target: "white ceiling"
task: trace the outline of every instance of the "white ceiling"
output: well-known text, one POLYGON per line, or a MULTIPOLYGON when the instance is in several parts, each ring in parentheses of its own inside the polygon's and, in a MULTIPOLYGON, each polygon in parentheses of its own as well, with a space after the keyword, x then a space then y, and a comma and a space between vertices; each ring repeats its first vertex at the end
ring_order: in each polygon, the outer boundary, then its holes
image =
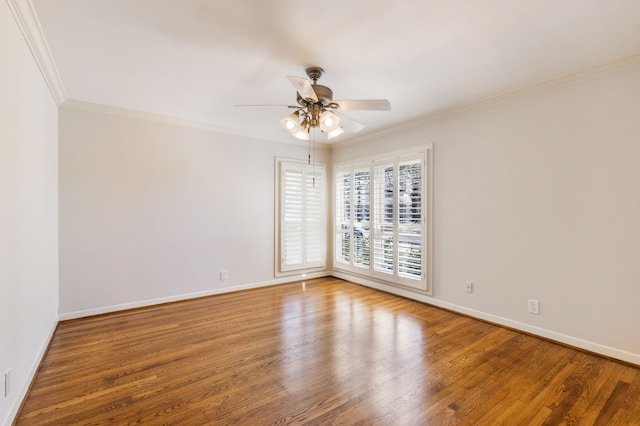
POLYGON ((314 64, 326 69, 320 83, 332 88, 336 99, 386 98, 391 101, 392 111, 353 111, 346 114, 366 125, 366 129, 355 135, 344 134, 334 141, 369 135, 487 98, 640 54, 640 0, 325 0, 321 2, 289 0, 31 0, 65 91, 65 98, 199 122, 226 131, 254 134, 267 139, 291 141, 292 137, 280 127, 279 120, 291 110, 273 107, 234 107, 238 104, 295 104, 296 94, 286 75, 305 77, 305 69, 314 64))

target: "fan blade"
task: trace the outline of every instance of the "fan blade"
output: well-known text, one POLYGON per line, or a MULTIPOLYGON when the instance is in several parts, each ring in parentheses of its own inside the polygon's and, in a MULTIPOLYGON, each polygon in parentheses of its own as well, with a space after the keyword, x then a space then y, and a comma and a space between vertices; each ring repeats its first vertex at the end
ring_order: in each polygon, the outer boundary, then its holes
POLYGON ((341 113, 334 111, 333 113, 340 117, 340 126, 349 131, 354 133, 362 130, 365 126, 361 123, 341 113))
POLYGON ((294 108, 301 108, 300 104, 298 106, 279 104, 237 104, 236 107, 273 107, 294 108))
POLYGON ((391 106, 389 101, 385 99, 371 99, 367 100, 341 100, 333 101, 328 105, 332 108, 339 110, 382 110, 387 111, 391 109, 391 106))
POLYGON ((290 76, 286 76, 289 80, 303 99, 314 103, 320 102, 319 101, 316 94, 310 83, 307 79, 298 77, 290 76))

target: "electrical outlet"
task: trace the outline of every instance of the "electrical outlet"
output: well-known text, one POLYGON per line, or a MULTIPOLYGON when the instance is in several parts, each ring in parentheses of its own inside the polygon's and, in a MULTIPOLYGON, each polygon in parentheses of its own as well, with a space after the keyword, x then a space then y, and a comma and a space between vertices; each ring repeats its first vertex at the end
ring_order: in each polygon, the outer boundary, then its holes
POLYGON ((226 270, 221 270, 220 273, 220 280, 227 280, 228 278, 228 271, 226 270))
POLYGON ((465 282, 465 291, 468 293, 472 293, 473 291, 473 283, 471 282, 465 282))
POLYGON ((4 396, 7 397, 11 391, 11 371, 10 369, 5 372, 4 377, 4 396))
POLYGON ((528 302, 528 309, 529 313, 538 314, 539 314, 539 301, 534 299, 529 299, 528 302))

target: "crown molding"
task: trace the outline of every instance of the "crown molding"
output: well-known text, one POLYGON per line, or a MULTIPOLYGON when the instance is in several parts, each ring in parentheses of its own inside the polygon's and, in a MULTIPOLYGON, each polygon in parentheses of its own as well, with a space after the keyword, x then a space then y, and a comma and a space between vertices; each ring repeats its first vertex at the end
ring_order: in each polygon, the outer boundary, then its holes
POLYGON ((49 89, 57 105, 61 105, 67 98, 64 88, 47 43, 45 39, 31 0, 6 0, 9 7, 27 43, 49 89))
POLYGON ((362 143, 375 139, 415 128, 459 114, 482 109, 501 104, 506 103, 562 88, 628 69, 640 66, 640 54, 585 70, 563 76, 547 81, 502 93, 446 110, 434 113, 426 117, 366 135, 360 138, 349 139, 341 143, 336 143, 332 145, 334 149, 362 143))
MULTIPOLYGON (((208 123, 185 119, 164 115, 144 112, 136 110, 94 103, 72 99, 68 99, 59 106, 63 108, 112 115, 127 118, 131 118, 157 122, 171 125, 196 129, 266 141, 290 144, 301 146, 308 147, 309 142, 292 138, 288 135, 281 137, 266 137, 262 134, 217 126, 208 123)), ((315 145, 315 149, 327 149, 329 145, 320 143, 316 140, 315 145)))

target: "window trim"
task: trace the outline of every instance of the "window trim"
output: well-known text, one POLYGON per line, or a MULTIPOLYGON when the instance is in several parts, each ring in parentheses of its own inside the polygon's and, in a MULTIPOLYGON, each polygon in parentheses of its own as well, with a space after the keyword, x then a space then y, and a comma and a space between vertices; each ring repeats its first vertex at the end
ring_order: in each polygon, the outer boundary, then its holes
MULTIPOLYGON (((334 250, 331 257, 333 269, 338 272, 342 272, 370 278, 381 282, 431 295, 433 294, 433 143, 406 149, 337 163, 333 165, 332 209, 331 214, 331 243, 334 250), (340 172, 349 171, 352 185, 349 199, 353 199, 354 172, 368 166, 373 184, 376 165, 392 162, 399 171, 398 165, 407 160, 421 157, 422 163, 422 224, 421 228, 422 276, 420 280, 404 278, 398 273, 398 239, 394 238, 394 262, 396 267, 391 275, 374 269, 373 239, 374 227, 373 216, 375 199, 374 188, 370 189, 369 209, 372 215, 369 228, 370 238, 370 260, 369 268, 356 267, 353 256, 350 256, 349 262, 339 261, 335 251, 338 241, 338 232, 336 220, 337 208, 337 183, 336 178, 340 172)), ((394 199, 393 203, 394 215, 394 234, 398 233, 398 209, 397 202, 399 183, 399 179, 394 179, 394 199)), ((353 233, 353 226, 350 227, 351 242, 353 233)), ((354 207, 350 205, 352 217, 354 207)), ((350 221, 355 221, 351 216, 350 221)))

